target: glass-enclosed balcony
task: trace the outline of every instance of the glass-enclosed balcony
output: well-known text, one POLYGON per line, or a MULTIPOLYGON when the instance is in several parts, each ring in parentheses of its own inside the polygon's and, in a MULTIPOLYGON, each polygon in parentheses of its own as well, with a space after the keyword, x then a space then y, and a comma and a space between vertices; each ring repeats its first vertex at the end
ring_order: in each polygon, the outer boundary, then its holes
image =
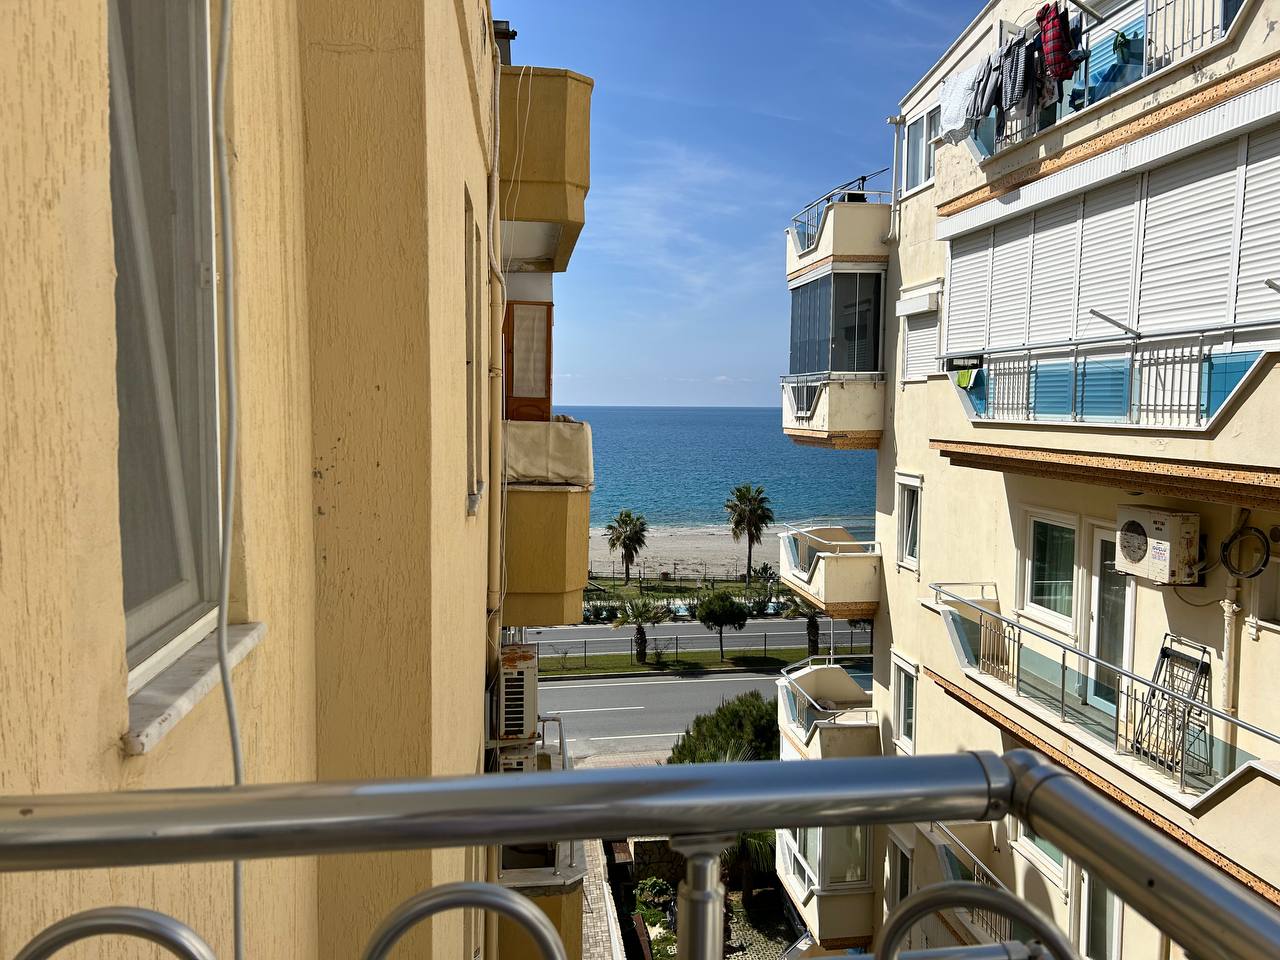
POLYGON ((784 525, 784 531, 779 534, 781 583, 834 619, 865 619, 875 615, 881 592, 882 557, 879 544, 874 541, 874 523, 867 518, 822 518, 784 525))
POLYGON ((789 375, 782 378, 784 433, 801 443, 845 449, 873 449, 878 446, 883 425, 884 377, 881 368, 881 342, 883 299, 883 274, 879 271, 830 273, 792 287, 789 375))

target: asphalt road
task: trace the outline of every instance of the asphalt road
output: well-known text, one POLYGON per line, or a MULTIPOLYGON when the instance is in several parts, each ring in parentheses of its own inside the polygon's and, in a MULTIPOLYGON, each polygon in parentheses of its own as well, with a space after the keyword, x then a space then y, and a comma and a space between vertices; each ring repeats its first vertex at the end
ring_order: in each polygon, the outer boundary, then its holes
MULTIPOLYGON (((633 628, 626 625, 615 630, 608 626, 594 624, 577 626, 535 629, 528 630, 527 641, 539 644, 541 655, 552 655, 563 652, 580 653, 585 640, 589 653, 626 653, 630 651, 633 628)), ((761 649, 767 632, 769 646, 802 647, 806 642, 804 620, 773 619, 749 620, 744 631, 725 630, 725 650, 761 649)), ((696 622, 666 623, 645 627, 651 650, 656 640, 670 644, 669 650, 674 657, 674 637, 679 636, 681 650, 707 650, 718 649, 716 634, 707 630, 696 622)), ((847 651, 851 632, 847 622, 834 620, 837 652, 847 651)), ((833 621, 821 619, 821 647, 824 652, 828 649, 833 621)), ((869 641, 869 635, 862 631, 853 633, 854 648, 869 641)))
POLYGON ((539 714, 563 716, 567 749, 574 759, 605 753, 667 752, 696 715, 712 710, 725 699, 750 690, 758 690, 769 700, 776 698, 776 674, 735 674, 692 678, 623 678, 608 680, 544 681, 539 685, 539 714))

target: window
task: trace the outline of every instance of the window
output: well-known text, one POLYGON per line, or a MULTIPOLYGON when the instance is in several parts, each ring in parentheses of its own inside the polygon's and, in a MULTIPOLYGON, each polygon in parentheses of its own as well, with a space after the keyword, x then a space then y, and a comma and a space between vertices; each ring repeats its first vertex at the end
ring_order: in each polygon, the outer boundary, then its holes
POLYGON ((866 883, 868 855, 867 830, 862 824, 852 826, 820 828, 789 828, 783 831, 788 842, 783 846, 788 855, 787 864, 788 872, 806 887, 812 884, 825 889, 835 886, 866 883))
POLYGON ((1253 606, 1252 611, 1254 619, 1275 625, 1280 625, 1280 559, 1274 559, 1253 581, 1253 606))
POLYGON ((935 311, 906 317, 903 322, 902 377, 904 381, 921 380, 939 371, 938 352, 938 338, 939 332, 938 315, 935 311))
POLYGON ((893 663, 893 726, 895 743, 908 754, 913 751, 916 704, 916 689, 917 667, 900 659, 895 656, 893 663))
POLYGON ((920 513, 921 509, 921 478, 899 474, 898 479, 898 501, 897 505, 898 519, 898 565, 914 570, 919 570, 920 513))
POLYGON ((1063 851, 1049 841, 1036 835, 1016 817, 1011 816, 1007 818, 1010 837, 1017 848, 1042 870, 1041 871, 1059 884, 1063 883, 1066 860, 1063 851))
POLYGON ((912 858, 910 852, 900 845, 896 839, 891 837, 889 845, 890 862, 885 894, 886 904, 890 910, 911 894, 912 874, 912 858))
POLYGON ((879 272, 829 274, 792 289, 790 373, 794 375, 821 372, 879 372, 880 335, 882 295, 882 276, 879 272))
POLYGON ((924 116, 919 117, 908 124, 906 139, 905 173, 904 182, 906 191, 911 191, 933 180, 935 172, 935 155, 937 142, 940 134, 940 107, 934 107, 924 116))
POLYGON ((1026 605, 1048 614, 1060 621, 1059 625, 1069 629, 1074 618, 1074 591, 1076 548, 1076 527, 1061 520, 1033 515, 1029 519, 1026 595, 1026 605))
POLYGON ((1081 872, 1081 904, 1080 917, 1081 927, 1080 946, 1085 960, 1117 960, 1121 956, 1120 943, 1120 902, 1104 885, 1097 881, 1086 871, 1081 872))
POLYGON ((483 283, 480 276, 484 267, 479 230, 469 191, 464 190, 464 226, 463 243, 465 267, 465 324, 467 483, 467 514, 476 515, 484 485, 484 419, 482 415, 486 379, 483 367, 483 283))
POLYGON ((212 192, 206 15, 202 3, 160 4, 115 0, 109 4, 111 195, 116 269, 117 399, 119 414, 120 527, 127 656, 131 691, 207 633, 215 606, 218 551, 218 470, 214 308, 212 282, 212 192))

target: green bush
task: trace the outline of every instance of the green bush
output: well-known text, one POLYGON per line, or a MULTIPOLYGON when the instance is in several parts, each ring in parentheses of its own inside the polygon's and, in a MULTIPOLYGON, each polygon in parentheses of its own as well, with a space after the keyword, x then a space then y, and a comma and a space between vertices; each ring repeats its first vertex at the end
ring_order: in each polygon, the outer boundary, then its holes
POLYGON ((714 711, 696 717, 672 750, 668 763, 721 762, 727 760, 779 760, 779 734, 776 702, 766 699, 757 691, 751 691, 722 702, 714 711))

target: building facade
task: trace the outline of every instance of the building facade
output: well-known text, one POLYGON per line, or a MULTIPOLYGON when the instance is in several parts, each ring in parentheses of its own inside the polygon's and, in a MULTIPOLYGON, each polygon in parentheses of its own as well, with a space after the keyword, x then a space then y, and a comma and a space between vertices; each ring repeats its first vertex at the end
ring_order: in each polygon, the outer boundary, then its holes
MULTIPOLYGON (((903 100, 895 129, 895 189, 882 198, 848 183, 801 213, 788 231, 787 270, 793 293, 791 370, 783 385, 784 430, 800 442, 879 450, 875 538, 850 536, 830 521, 797 527, 783 536, 783 576, 812 601, 875 605, 874 663, 865 682, 881 728, 875 752, 917 754, 1030 746, 1076 772, 1099 791, 1271 903, 1280 903, 1280 846, 1272 841, 1265 813, 1276 797, 1280 718, 1269 686, 1280 665, 1270 647, 1280 627, 1280 442, 1271 413, 1280 391, 1280 61, 1272 28, 1280 13, 1274 2, 1067 3, 1064 18, 992 1, 903 100), (1027 67, 1030 90, 972 108, 991 75, 1010 59, 1027 67)), ((885 911, 914 890, 941 879, 973 879, 1008 888, 1052 916, 1091 960, 1181 956, 1154 928, 1050 844, 1013 825, 931 824, 893 826, 864 842, 869 870, 857 882, 830 878, 818 866, 848 857, 815 845, 810 877, 787 877, 791 899, 876 896, 871 923, 861 930, 809 928, 829 948, 867 944, 885 911)), ((916 928, 917 946, 1001 939, 1010 931, 997 917, 954 911, 916 928)), ((842 721, 827 712, 797 720, 780 700, 784 736, 831 736, 842 721)))
MULTIPOLYGON (((503 627, 580 619, 591 465, 589 427, 549 423, 551 273, 565 270, 585 217, 591 80, 566 71, 504 66, 488 2, 235 4, 225 116, 228 193, 219 182, 214 93, 221 9, 217 3, 82 2, 13 6, 0 19, 12 56, 4 58, 0 153, 0 378, 5 422, 0 434, 0 610, 4 611, 0 792, 22 795, 207 786, 230 783, 233 762, 214 631, 222 602, 220 521, 231 508, 228 636, 246 783, 440 776, 497 770, 495 718, 503 627), (546 318, 542 341, 523 328, 518 300, 533 302, 546 318), (517 415, 515 398, 540 390, 545 408, 517 415), (540 570, 531 580, 519 559, 542 546, 540 570), (522 137, 506 111, 539 115, 522 137), (234 340, 223 324, 234 307, 234 340)), ((475 849, 254 861, 244 865, 244 943, 249 956, 355 956, 385 913, 426 886, 499 874, 499 852, 475 849)), ((192 926, 221 956, 233 956, 233 874, 226 864, 0 876, 0 954, 12 955, 45 925, 82 909, 121 903, 162 911, 192 926)), ((448 913, 410 933, 407 950, 434 957, 498 956, 498 927, 475 911, 448 913)), ((84 956, 134 956, 131 942, 109 938, 84 956)), ((572 942, 573 913, 554 897, 543 902, 572 942)))

